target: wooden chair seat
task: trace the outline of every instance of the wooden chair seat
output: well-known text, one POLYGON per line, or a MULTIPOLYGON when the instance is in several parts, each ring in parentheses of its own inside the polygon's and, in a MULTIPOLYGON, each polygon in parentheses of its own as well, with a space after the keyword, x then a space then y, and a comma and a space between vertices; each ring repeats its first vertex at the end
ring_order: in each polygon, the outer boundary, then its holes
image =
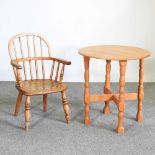
POLYGON ((67 90, 67 85, 57 82, 53 80, 49 80, 50 79, 46 80, 32 80, 22 81, 21 83, 22 87, 21 88, 17 87, 18 90, 23 91, 21 92, 25 95, 30 95, 28 96, 35 95, 41 95, 46 94, 59 92, 67 90))

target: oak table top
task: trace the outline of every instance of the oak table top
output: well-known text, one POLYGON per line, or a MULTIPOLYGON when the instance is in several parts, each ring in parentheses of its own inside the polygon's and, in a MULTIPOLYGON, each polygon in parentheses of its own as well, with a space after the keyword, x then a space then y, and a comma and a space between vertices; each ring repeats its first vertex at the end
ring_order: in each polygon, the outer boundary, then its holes
POLYGON ((128 46, 112 45, 99 45, 97 46, 90 46, 82 48, 79 50, 79 54, 87 57, 99 59, 110 60, 131 60, 142 59, 147 57, 150 56, 150 52, 144 49, 136 47, 128 46))

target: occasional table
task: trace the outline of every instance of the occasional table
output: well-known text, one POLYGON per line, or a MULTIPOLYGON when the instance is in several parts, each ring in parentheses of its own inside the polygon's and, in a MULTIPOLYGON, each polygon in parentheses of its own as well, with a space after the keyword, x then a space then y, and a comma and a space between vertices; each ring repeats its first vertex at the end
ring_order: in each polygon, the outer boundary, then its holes
POLYGON ((84 118, 84 122, 86 125, 90 124, 89 104, 92 102, 104 101, 105 105, 103 111, 104 114, 109 114, 110 112, 109 103, 112 99, 116 105, 118 109, 118 124, 116 130, 117 133, 123 133, 124 131, 123 120, 124 118, 125 100, 137 100, 138 98, 138 109, 136 117, 137 122, 142 122, 143 120, 142 107, 142 101, 144 97, 143 85, 144 73, 144 58, 150 56, 150 52, 144 49, 130 46, 108 45, 100 45, 98 46, 91 46, 79 49, 79 54, 83 56, 84 60, 84 64, 85 70, 84 77, 85 81, 84 88, 85 86, 84 93, 84 100, 85 108, 84 112, 85 114, 84 118), (89 88, 89 64, 90 58, 92 58, 106 60, 106 72, 104 90, 102 94, 100 95, 96 94, 92 95, 90 95, 89 88), (127 62, 129 60, 138 60, 139 62, 139 79, 138 92, 136 93, 125 93, 125 74, 127 62), (111 63, 112 59, 114 61, 119 61, 120 69, 119 91, 119 93, 113 93, 110 88, 110 77, 111 63))

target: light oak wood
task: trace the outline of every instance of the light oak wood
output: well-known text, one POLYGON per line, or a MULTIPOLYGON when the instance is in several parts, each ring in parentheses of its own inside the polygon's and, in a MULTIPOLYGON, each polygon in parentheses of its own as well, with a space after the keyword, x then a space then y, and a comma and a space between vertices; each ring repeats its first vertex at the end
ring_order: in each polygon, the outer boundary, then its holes
MULTIPOLYGON (((110 89, 110 78, 111 64, 111 60, 106 60, 106 70, 105 83, 104 90, 104 94, 107 94, 109 92, 106 90, 110 89)), ((105 114, 109 114, 110 112, 109 101, 105 101, 105 106, 103 110, 104 115, 105 114)))
POLYGON ((66 122, 69 123, 70 121, 70 111, 67 98, 65 92, 66 91, 62 91, 61 93, 62 99, 63 107, 65 114, 66 122))
POLYGON ((137 114, 136 119, 138 122, 142 122, 143 120, 142 108, 143 106, 142 101, 144 97, 143 83, 144 77, 144 59, 141 59, 139 62, 139 79, 138 94, 138 110, 137 114))
POLYGON ((64 63, 63 65, 60 73, 60 76, 59 81, 62 82, 64 73, 65 67, 64 63))
POLYGON ((21 105, 22 97, 22 95, 23 97, 22 92, 19 92, 16 102, 16 104, 14 116, 17 116, 19 111, 20 105, 21 105))
POLYGON ((104 101, 105 102, 105 106, 103 110, 103 113, 108 114, 110 113, 109 102, 112 101, 115 103, 118 109, 118 122, 116 130, 116 132, 120 134, 124 132, 124 128, 123 123, 124 118, 125 100, 137 100, 138 98, 138 109, 136 117, 137 122, 142 122, 143 118, 142 111, 142 101, 144 97, 143 83, 144 77, 144 58, 150 56, 150 52, 146 50, 140 48, 127 46, 111 45, 105 45, 103 46, 92 46, 83 48, 79 50, 79 54, 81 54, 84 58, 84 65, 85 69, 84 76, 85 82, 84 87, 84 100, 85 108, 84 123, 89 125, 91 121, 89 111, 90 113, 89 106, 90 102, 100 102, 104 101), (106 72, 104 90, 103 89, 104 94, 90 94, 89 91, 89 64, 90 58, 93 58, 106 60, 106 72), (127 60, 139 60, 140 65, 139 66, 139 80, 138 93, 125 93, 125 72, 126 68, 127 60), (119 61, 120 67, 120 76, 119 89, 119 93, 113 93, 110 89, 110 76, 111 64, 111 60, 115 60, 119 61))
MULTIPOLYGON (((45 73, 44 64, 44 60, 41 60, 42 65, 42 69, 43 79, 45 79, 45 73)), ((40 41, 41 53, 41 57, 43 57, 43 50, 42 43, 42 39, 40 37, 40 41)))
MULTIPOLYGON (((35 63, 36 75, 36 79, 38 79, 38 62, 36 58, 35 63)), ((36 53, 36 49, 35 36, 33 34, 33 38, 34 50, 34 56, 37 57, 36 53)))
MULTIPOLYGON (((29 36, 26 36, 27 43, 28 53, 28 57, 32 57, 30 55, 30 49, 29 40, 29 36)), ((32 68, 32 64, 31 60, 29 60, 30 72, 31 81, 33 79, 33 75, 32 68)))
POLYGON ((87 57, 99 59, 108 60, 135 60, 145 58, 149 56, 150 56, 150 52, 146 50, 140 48, 127 46, 113 45, 99 45, 97 46, 91 46, 80 49, 79 54, 80 54, 87 57))
MULTIPOLYGON (((22 58, 24 58, 23 47, 22 46, 21 37, 18 38, 19 41, 21 54, 22 58)), ((24 72, 25 80, 27 80, 27 75, 26 70, 25 61, 23 61, 23 68, 24 72)))
POLYGON ((123 60, 125 61, 121 61, 119 62, 120 64, 120 80, 119 85, 120 87, 119 92, 119 96, 118 111, 119 111, 118 114, 118 125, 116 131, 119 133, 124 133, 123 121, 124 117, 125 102, 124 98, 125 94, 125 74, 127 61, 123 60))
POLYGON ((59 67, 60 69, 60 63, 58 63, 56 73, 55 79, 56 83, 58 79, 59 67))
POLYGON ((30 125, 30 96, 26 96, 25 107, 25 130, 28 130, 30 125))
MULTIPOLYGON (((108 101, 113 100, 114 101, 115 99, 116 103, 118 103, 119 97, 119 93, 106 93, 108 94, 98 95, 90 95, 89 98, 90 102, 95 102, 108 101)), ((124 96, 124 100, 137 100, 138 96, 137 98, 137 93, 125 93, 124 96)))
POLYGON ((84 97, 85 110, 84 123, 87 125, 91 124, 90 123, 89 108, 89 62, 90 58, 88 57, 84 57, 84 62, 85 72, 84 76, 85 80, 85 84, 84 97))
POLYGON ((52 65, 50 77, 52 80, 54 70, 55 64, 55 60, 54 60, 52 65))
POLYGON ((22 96, 24 95, 26 96, 25 107, 25 129, 28 130, 30 123, 30 96, 37 95, 43 95, 43 111, 46 112, 47 110, 47 94, 52 93, 61 92, 62 94, 62 100, 65 114, 68 124, 70 117, 69 108, 65 92, 67 89, 67 85, 63 84, 62 81, 63 81, 65 65, 70 65, 71 63, 70 61, 62 60, 64 59, 56 58, 51 56, 51 50, 49 45, 46 39, 42 36, 38 34, 28 33, 23 33, 25 34, 21 34, 13 36, 10 40, 8 46, 9 53, 11 60, 11 65, 12 65, 16 80, 16 88, 18 89, 19 93, 18 97, 17 98, 15 112, 15 116, 17 116, 21 102, 22 96), (45 62, 51 64, 51 72, 47 73, 45 62))
POLYGON ((16 88, 20 91, 22 91, 23 95, 28 95, 30 96, 35 95, 41 95, 46 94, 59 92, 64 91, 66 91, 68 87, 64 84, 59 82, 55 82, 55 80, 42 80, 38 79, 40 80, 33 80, 21 81, 19 85, 23 87, 16 86, 16 88))
MULTIPOLYGON (((40 60, 44 60, 55 61, 59 63, 65 64, 66 65, 70 65, 71 63, 72 62, 68 61, 58 58, 52 57, 32 57, 34 58, 30 57, 31 58, 28 57, 26 58, 20 58, 11 60, 11 61, 12 66, 14 63, 18 65, 22 68, 22 66, 17 63, 27 61, 40 60)), ((14 67, 16 67, 15 65, 14 67)))

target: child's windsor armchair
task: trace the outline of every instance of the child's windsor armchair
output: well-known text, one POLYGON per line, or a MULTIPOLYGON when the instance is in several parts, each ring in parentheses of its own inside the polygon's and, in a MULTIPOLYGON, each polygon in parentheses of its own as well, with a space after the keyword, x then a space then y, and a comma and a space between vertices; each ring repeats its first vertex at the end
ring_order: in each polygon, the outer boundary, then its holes
POLYGON ((8 45, 9 53, 11 60, 11 65, 12 65, 16 80, 16 88, 18 89, 19 93, 17 98, 15 110, 15 114, 13 114, 17 117, 20 106, 23 94, 24 95, 26 96, 25 107, 25 129, 28 130, 30 123, 30 96, 35 95, 43 95, 43 111, 46 112, 47 110, 47 94, 52 93, 61 92, 62 99, 63 105, 64 110, 67 123, 69 123, 70 119, 70 113, 66 95, 65 92, 67 90, 67 86, 66 85, 62 83, 64 73, 65 65, 70 65, 71 63, 72 62, 68 61, 57 58, 51 56, 51 50, 49 45, 45 39, 41 36, 37 34, 25 33, 27 34, 21 34, 13 36, 10 40, 8 45))

